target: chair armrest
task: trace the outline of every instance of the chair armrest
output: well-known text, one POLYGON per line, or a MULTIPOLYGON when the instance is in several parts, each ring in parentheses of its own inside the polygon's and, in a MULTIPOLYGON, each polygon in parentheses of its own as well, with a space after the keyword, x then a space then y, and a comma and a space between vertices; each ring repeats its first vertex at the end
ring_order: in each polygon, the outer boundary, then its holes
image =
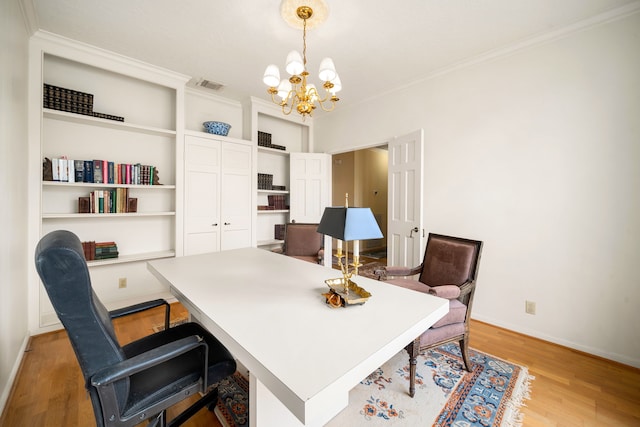
POLYGON ((108 367, 97 372, 91 377, 91 384, 96 387, 100 386, 104 386, 150 368, 154 366, 172 359, 196 348, 203 346, 207 349, 205 353, 204 370, 206 375, 206 368, 208 361, 208 348, 206 343, 200 336, 194 335, 179 340, 168 343, 108 367))
POLYGON ((421 272, 423 268, 423 264, 419 264, 421 265, 411 268, 412 267, 392 266, 388 266, 384 268, 387 276, 411 276, 417 274, 421 272))
POLYGON ((466 282, 459 286, 460 290, 460 294, 458 298, 460 298, 468 294, 473 290, 475 286, 475 282, 466 282))
POLYGON ((161 306, 161 305, 165 305, 165 330, 169 329, 170 323, 170 304, 166 300, 162 299, 153 300, 114 310, 109 312, 110 318, 114 319, 144 311, 161 306))
POLYGON ((159 299, 155 300, 149 301, 118 309, 109 312, 111 318, 113 319, 132 314, 136 313, 164 305, 168 308, 170 307, 169 303, 163 299, 159 299))
POLYGON ((451 300, 452 299, 456 299, 460 297, 461 293, 461 289, 456 285, 439 285, 441 286, 430 287, 428 293, 439 297, 451 300))

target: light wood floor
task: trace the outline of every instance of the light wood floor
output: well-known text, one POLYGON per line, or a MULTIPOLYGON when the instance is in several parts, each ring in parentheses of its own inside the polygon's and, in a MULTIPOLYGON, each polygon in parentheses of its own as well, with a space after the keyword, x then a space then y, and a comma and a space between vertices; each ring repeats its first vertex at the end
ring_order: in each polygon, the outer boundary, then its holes
MULTIPOLYGON (((476 321, 471 322, 471 346, 479 350, 528 367, 535 379, 532 383, 531 398, 522 410, 525 426, 640 426, 640 370, 588 355, 476 321)), ((33 337, 25 355, 21 369, 0 421, 0 426, 12 427, 33 426, 95 426, 90 402, 84 389, 82 377, 65 332, 60 331, 33 337)), ((162 323, 162 310, 117 320, 115 326, 119 339, 124 343, 151 332, 152 326, 162 323)), ((199 426, 220 427, 215 415, 203 409, 185 425, 193 427, 199 426)), ((172 316, 179 317, 185 312, 178 303, 172 309, 172 316)))

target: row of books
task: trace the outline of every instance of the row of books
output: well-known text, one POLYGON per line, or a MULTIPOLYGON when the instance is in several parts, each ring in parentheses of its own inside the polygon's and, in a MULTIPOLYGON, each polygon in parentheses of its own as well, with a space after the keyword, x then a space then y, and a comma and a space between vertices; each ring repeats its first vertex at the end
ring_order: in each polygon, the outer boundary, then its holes
POLYGON ((288 210, 289 208, 286 202, 287 195, 268 195, 268 205, 258 205, 257 208, 259 210, 288 210))
POLYGON ((137 198, 129 198, 129 188, 117 188, 106 190, 97 190, 90 192, 89 197, 78 197, 78 213, 132 213, 137 212, 137 198))
POLYGON ((86 261, 101 260, 106 259, 117 258, 119 254, 117 246, 115 242, 104 242, 86 241, 82 243, 83 251, 86 261))
POLYGON ((272 135, 268 133, 260 131, 258 131, 258 136, 257 140, 258 146, 286 151, 286 147, 281 145, 273 144, 271 142, 272 135))
POLYGON ((51 159, 51 177, 47 176, 47 167, 45 166, 44 180, 64 182, 106 183, 111 184, 152 185, 159 185, 159 180, 157 168, 151 165, 133 164, 122 164, 104 160, 76 160, 68 159, 64 157, 51 159))
POLYGON ((289 209, 289 207, 286 203, 286 195, 268 195, 268 202, 269 206, 271 206, 276 210, 284 210, 289 209))
POLYGON ((266 190, 270 190, 272 189, 273 181, 273 175, 271 174, 259 173, 257 175, 258 182, 257 183, 258 187, 256 188, 266 190))
POLYGON ((94 95, 74 90, 56 86, 45 83, 43 89, 43 107, 46 108, 62 111, 116 121, 124 122, 124 117, 101 113, 93 111, 93 101, 94 95))

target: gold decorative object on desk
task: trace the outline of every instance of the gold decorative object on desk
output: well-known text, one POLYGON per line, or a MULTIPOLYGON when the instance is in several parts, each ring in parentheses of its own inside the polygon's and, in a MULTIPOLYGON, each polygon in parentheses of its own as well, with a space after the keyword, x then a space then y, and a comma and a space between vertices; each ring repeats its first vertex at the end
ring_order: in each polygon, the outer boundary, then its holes
POLYGON ((326 298, 329 305, 333 307, 362 304, 371 296, 369 292, 359 286, 351 280, 353 276, 357 276, 360 264, 359 259, 359 240, 383 238, 382 233, 370 208, 360 208, 356 207, 348 208, 348 194, 345 194, 345 207, 326 207, 317 231, 322 234, 338 239, 337 246, 337 254, 338 262, 343 277, 324 281, 331 290, 327 293, 323 294, 326 298), (353 241, 353 261, 349 264, 348 241, 353 241), (343 252, 343 240, 344 242, 344 255, 343 252))

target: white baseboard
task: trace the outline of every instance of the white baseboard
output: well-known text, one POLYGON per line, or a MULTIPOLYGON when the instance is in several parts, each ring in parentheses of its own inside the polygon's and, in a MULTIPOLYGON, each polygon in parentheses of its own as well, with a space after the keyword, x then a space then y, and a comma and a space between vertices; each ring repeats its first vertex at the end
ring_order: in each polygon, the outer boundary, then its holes
POLYGON ((519 327, 519 326, 499 321, 490 317, 473 315, 472 319, 500 327, 512 331, 546 341, 576 350, 613 361, 637 368, 640 368, 640 359, 626 356, 596 348, 583 345, 556 337, 541 333, 537 331, 519 327))
POLYGON ((0 414, 2 414, 4 410, 12 389, 25 354, 26 349, 29 342, 30 336, 26 335, 21 346, 7 381, 0 397, 0 414))

